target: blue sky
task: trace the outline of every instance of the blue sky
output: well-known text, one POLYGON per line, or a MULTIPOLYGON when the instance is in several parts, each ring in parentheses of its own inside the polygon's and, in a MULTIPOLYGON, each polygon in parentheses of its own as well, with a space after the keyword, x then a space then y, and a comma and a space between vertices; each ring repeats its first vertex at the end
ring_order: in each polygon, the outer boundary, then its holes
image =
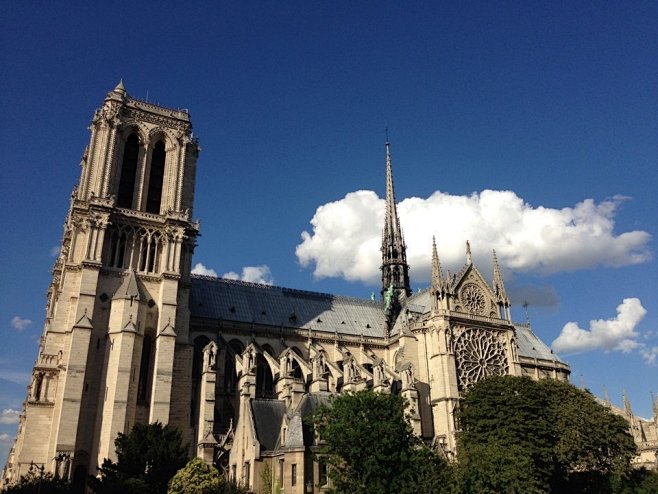
POLYGON ((390 129, 397 200, 409 250, 413 288, 426 286, 433 234, 445 266, 455 272, 464 262, 463 245, 470 238, 476 264, 489 273, 492 247, 497 250, 514 303, 513 318, 525 321, 524 299, 535 331, 571 364, 573 381, 602 396, 604 385, 617 405, 626 389, 637 415, 651 416, 650 392, 657 393, 658 309, 655 237, 658 229, 658 102, 658 6, 653 2, 566 3, 546 2, 118 2, 13 2, 0 19, 2 87, 0 106, 5 122, 0 131, 3 223, 0 322, 0 456, 5 457, 36 353, 44 317, 45 294, 79 162, 89 136, 86 126, 107 92, 122 78, 131 96, 172 107, 189 108, 201 146, 194 217, 201 219, 201 236, 194 260, 206 269, 297 288, 366 297, 377 290, 378 239, 383 211, 385 126, 390 129))

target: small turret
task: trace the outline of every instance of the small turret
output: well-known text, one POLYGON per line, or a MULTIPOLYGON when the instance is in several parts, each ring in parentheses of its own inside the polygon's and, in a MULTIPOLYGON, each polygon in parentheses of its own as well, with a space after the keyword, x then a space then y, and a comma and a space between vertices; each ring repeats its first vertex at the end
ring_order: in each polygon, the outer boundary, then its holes
POLYGON ((495 250, 493 250, 493 288, 499 303, 509 304, 509 299, 506 292, 503 279, 495 250))
POLYGON ((432 276, 431 281, 432 289, 437 291, 441 290, 443 283, 443 278, 442 269, 438 253, 435 238, 433 235, 432 256, 432 276))
POLYGON ((623 396, 623 401, 624 411, 628 418, 632 420, 633 414, 629 398, 625 390, 624 389, 623 396))

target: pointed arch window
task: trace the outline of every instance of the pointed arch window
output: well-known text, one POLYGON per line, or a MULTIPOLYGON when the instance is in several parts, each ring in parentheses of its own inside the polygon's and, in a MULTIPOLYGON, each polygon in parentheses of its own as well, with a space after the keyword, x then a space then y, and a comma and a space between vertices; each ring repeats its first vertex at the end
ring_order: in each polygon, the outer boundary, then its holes
POLYGON ((156 214, 160 213, 165 163, 166 154, 164 141, 160 140, 154 146, 151 159, 146 207, 146 212, 156 214))
POLYGON ((267 361, 263 355, 259 353, 257 358, 256 379, 256 398, 272 398, 275 396, 274 389, 272 372, 267 361))
POLYGON ((149 386, 149 382, 152 371, 152 355, 153 341, 150 335, 145 335, 143 339, 142 351, 140 369, 138 387, 138 402, 144 403, 150 399, 149 386))
POLYGON ((139 139, 136 133, 132 133, 128 138, 125 144, 121 170, 117 199, 117 206, 124 208, 132 208, 135 185, 136 174, 140 148, 139 139))

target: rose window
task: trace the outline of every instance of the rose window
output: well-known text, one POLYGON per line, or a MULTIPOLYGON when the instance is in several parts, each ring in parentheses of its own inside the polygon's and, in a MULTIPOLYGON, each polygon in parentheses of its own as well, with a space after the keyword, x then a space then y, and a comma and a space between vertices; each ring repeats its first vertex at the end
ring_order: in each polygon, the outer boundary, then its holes
POLYGON ((486 300, 485 295, 481 288, 474 284, 466 284, 461 291, 461 299, 464 305, 471 313, 480 314, 484 312, 486 305, 486 300))
POLYGON ((505 375, 509 372, 504 343, 499 340, 495 332, 481 329, 470 329, 463 332, 455 341, 455 354, 456 358, 459 388, 463 390, 484 378, 494 375, 505 375))

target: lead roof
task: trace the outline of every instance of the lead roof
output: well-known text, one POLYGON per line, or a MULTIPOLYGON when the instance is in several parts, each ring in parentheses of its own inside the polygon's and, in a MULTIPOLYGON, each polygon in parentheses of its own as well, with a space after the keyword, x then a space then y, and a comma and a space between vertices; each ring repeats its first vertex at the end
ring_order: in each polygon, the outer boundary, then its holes
MULTIPOLYGON (((193 275, 190 296, 190 310, 194 317, 291 328, 306 329, 358 336, 381 338, 385 336, 385 317, 382 304, 376 301, 334 295, 212 277, 193 275)), ((525 325, 515 325, 519 356, 564 362, 525 325)), ((429 289, 412 294, 406 301, 405 307, 414 313, 422 315, 430 311, 429 289)), ((398 334, 400 318, 392 330, 391 335, 398 334)))

